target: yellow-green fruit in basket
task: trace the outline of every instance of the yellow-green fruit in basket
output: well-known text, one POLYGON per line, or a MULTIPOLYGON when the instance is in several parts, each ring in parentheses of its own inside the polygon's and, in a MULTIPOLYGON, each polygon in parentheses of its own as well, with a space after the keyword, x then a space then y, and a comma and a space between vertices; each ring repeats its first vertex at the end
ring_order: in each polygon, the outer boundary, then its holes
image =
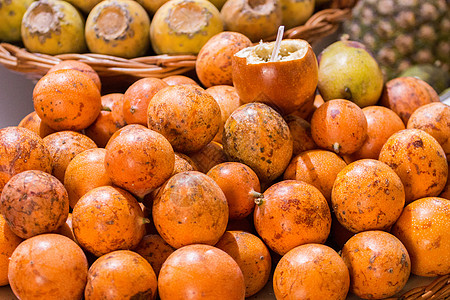
POLYGON ((21 41, 21 26, 22 18, 28 7, 34 0, 0 0, 0 41, 11 42, 17 42, 21 41))
POLYGON ((64 0, 70 3, 82 11, 83 13, 88 14, 92 9, 92 8, 103 0, 64 0))
POLYGON ((160 7, 153 17, 150 29, 150 38, 154 51, 158 54, 198 54, 203 45, 213 36, 223 31, 223 22, 219 11, 212 3, 206 0, 170 0, 160 7))
POLYGON ((319 63, 318 78, 318 88, 320 93, 325 101, 336 99, 344 99, 349 100, 355 103, 360 107, 364 107, 376 104, 380 97, 383 87, 383 76, 380 68, 377 62, 372 56, 364 44, 354 41, 337 41, 325 48, 320 54, 318 58, 319 63))
POLYGON ((254 42, 256 42, 266 37, 275 35, 280 25, 282 25, 282 10, 280 0, 228 0, 221 9, 221 14, 224 21, 226 30, 239 32, 247 36, 254 42))
POLYGON ((146 11, 140 4, 135 1, 127 0, 107 0, 99 3, 92 9, 87 18, 85 32, 87 45, 90 51, 94 53, 130 58, 142 56, 146 53, 150 45, 149 36, 150 19, 146 11))
POLYGON ((287 29, 304 24, 312 15, 314 11, 315 5, 315 0, 280 0, 281 4, 282 12, 282 23, 287 29))
POLYGON ((28 8, 23 17, 21 27, 21 31, 23 42, 27 50, 31 52, 37 52, 51 55, 55 55, 65 53, 80 53, 86 50, 84 31, 85 22, 82 16, 76 8, 67 2, 59 0, 41 0, 32 3, 28 8))

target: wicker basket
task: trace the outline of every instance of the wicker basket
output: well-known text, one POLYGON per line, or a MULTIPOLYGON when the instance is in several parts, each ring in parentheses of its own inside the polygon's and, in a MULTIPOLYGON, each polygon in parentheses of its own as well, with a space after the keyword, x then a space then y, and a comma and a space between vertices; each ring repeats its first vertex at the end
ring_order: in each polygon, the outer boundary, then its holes
MULTIPOLYGON (((166 55, 148 56, 131 59, 126 59, 112 56, 89 53, 83 54, 65 54, 52 56, 38 53, 31 53, 23 48, 7 43, 0 43, 0 63, 9 69, 18 72, 23 73, 28 77, 32 79, 38 79, 44 75, 52 66, 63 60, 77 60, 88 64, 96 70, 102 79, 102 83, 120 82, 126 84, 144 77, 156 77, 160 78, 173 75, 186 73, 195 69, 196 55, 166 55)), ((316 12, 304 25, 293 28, 285 32, 284 38, 299 38, 304 39, 313 44, 324 37, 333 33, 338 29, 341 22, 350 16, 351 10, 356 3, 356 0, 332 0, 330 7, 316 12)), ((265 40, 274 40, 276 37, 270 37, 265 40)))
POLYGON ((450 275, 444 275, 446 276, 441 276, 432 281, 431 283, 426 286, 417 287, 410 290, 405 293, 399 297, 386 299, 385 300, 430 300, 441 300, 450 299, 450 275))

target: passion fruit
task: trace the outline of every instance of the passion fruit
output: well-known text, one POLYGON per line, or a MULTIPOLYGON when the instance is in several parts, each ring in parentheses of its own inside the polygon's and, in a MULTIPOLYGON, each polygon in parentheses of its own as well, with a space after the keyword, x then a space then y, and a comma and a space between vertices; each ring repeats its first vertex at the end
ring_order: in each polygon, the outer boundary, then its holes
POLYGON ((197 54, 206 42, 213 36, 223 31, 223 23, 219 11, 212 3, 206 0, 170 0, 161 6, 155 14, 150 27, 150 38, 154 51, 158 54, 197 54))
POLYGON ((298 39, 287 39, 281 41, 278 54, 272 57, 275 50, 275 42, 261 43, 255 46, 245 48, 236 53, 232 58, 232 71, 233 83, 240 98, 243 103, 256 102, 261 102, 270 105, 284 114, 288 114, 306 106, 313 107, 314 96, 318 81, 318 69, 316 57, 311 46, 307 41, 298 39))
POLYGON ((282 10, 280 2, 275 0, 228 0, 223 6, 221 10, 221 14, 224 21, 226 30, 243 33, 254 42, 256 42, 266 37, 274 35, 277 33, 278 28, 282 23, 282 10))
POLYGON ((227 120, 224 126, 224 131, 222 139, 224 151, 229 159, 233 161, 237 161, 245 164, 252 168, 258 176, 261 182, 269 183, 282 174, 289 163, 293 152, 293 140, 288 126, 281 115, 267 105, 255 102, 243 105, 234 111, 227 120))
POLYGON ((86 23, 86 42, 90 52, 118 56, 126 58, 131 58, 141 56, 148 50, 150 44, 149 37, 149 32, 150 20, 145 10, 140 4, 135 1, 127 0, 107 0, 101 2, 92 9, 87 18, 86 23))
POLYGON ((315 6, 315 0, 305 0, 301 1, 295 0, 280 0, 281 4, 282 12, 282 23, 287 29, 304 24, 311 16, 314 12, 315 6))
POLYGON ((31 52, 37 52, 52 55, 67 53, 80 53, 86 51, 85 34, 84 36, 85 24, 84 19, 77 9, 68 2, 57 0, 40 0, 32 3, 28 8, 23 17, 21 27, 22 40, 27 50, 31 52))
POLYGON ((0 40, 8 42, 21 42, 21 26, 22 18, 26 11, 28 7, 34 0, 19 0, 15 1, 9 0, 5 0, 0 2, 0 18, 2 21, 0 24, 0 40))

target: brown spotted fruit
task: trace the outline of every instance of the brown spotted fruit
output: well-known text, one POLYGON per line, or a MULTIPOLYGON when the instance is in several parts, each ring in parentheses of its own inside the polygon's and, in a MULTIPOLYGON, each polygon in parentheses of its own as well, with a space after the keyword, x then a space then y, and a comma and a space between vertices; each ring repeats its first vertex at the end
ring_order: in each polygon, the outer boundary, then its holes
POLYGON ((389 80, 385 85, 380 100, 380 104, 389 108, 399 115, 406 126, 412 113, 421 106, 434 102, 439 102, 439 96, 433 88, 427 83, 419 78, 411 77, 400 77, 389 80))
POLYGON ((87 282, 85 292, 85 299, 155 299, 157 286, 157 278, 154 271, 149 263, 141 255, 129 250, 117 250, 99 257, 90 267, 87 276, 87 282))
POLYGON ((37 134, 42 138, 43 138, 48 135, 55 132, 55 130, 51 128, 46 124, 42 121, 35 111, 33 111, 27 115, 21 120, 17 126, 25 128, 30 130, 37 134))
POLYGON ((433 136, 437 140, 444 150, 448 158, 450 158, 450 106, 444 103, 440 102, 433 102, 420 107, 412 113, 410 118, 407 124, 407 128, 414 128, 423 130, 433 136))
POLYGON ((293 147, 293 140, 288 126, 280 114, 269 106, 262 103, 255 102, 243 105, 234 111, 227 120, 224 126, 224 131, 222 139, 224 151, 229 159, 233 161, 237 161, 245 164, 252 168, 258 176, 261 182, 270 182, 282 174, 289 163, 292 155, 293 147))
POLYGON ((350 280, 349 271, 343 260, 336 251, 329 247, 324 245, 311 243, 294 248, 284 255, 278 263, 275 269, 273 279, 273 286, 276 299, 328 299, 345 300, 349 290, 350 280))
POLYGON ((334 99, 324 103, 315 110, 311 119, 311 135, 315 142, 318 146, 335 152, 338 154, 351 154, 359 150, 363 145, 367 137, 367 120, 361 108, 351 101, 343 99, 334 99))
POLYGON ((226 197, 217 183, 211 178, 204 174, 197 171, 188 171, 173 175, 159 190, 153 202, 152 215, 155 226, 158 232, 165 241, 174 248, 179 248, 187 245, 199 243, 203 244, 214 245, 218 241, 225 231, 227 225, 229 212, 226 197))
POLYGON ((196 244, 192 244, 178 249, 168 257, 161 269, 158 279, 158 292, 161 300, 184 299, 216 299, 243 300, 245 297, 245 288, 244 277, 239 266, 233 258, 224 251, 210 245, 196 244))
POLYGON ((86 285, 88 268, 88 262, 85 254, 81 248, 73 241, 69 238, 59 234, 41 234, 25 240, 16 248, 11 257, 9 265, 8 276, 11 288, 15 296, 20 299, 81 299, 86 285))
POLYGON ((44 0, 33 2, 27 9, 22 19, 21 32, 23 42, 27 50, 31 52, 37 52, 52 55, 67 53, 81 53, 86 51, 85 32, 85 22, 83 17, 77 9, 68 2, 59 0, 44 0))
POLYGON ((3 190, 1 196, 0 211, 13 232, 20 237, 25 239, 40 234, 54 231, 64 224, 69 214, 69 200, 67 192, 62 183, 55 177, 45 172, 37 170, 28 170, 20 173, 14 176, 8 181, 3 190))
POLYGON ((105 163, 106 174, 111 180, 113 184, 125 189, 139 197, 143 197, 150 192, 165 182, 172 174, 174 168, 175 156, 173 149, 168 140, 163 136, 157 132, 138 124, 127 125, 114 133, 106 146, 105 163))
POLYGON ((323 195, 327 200, 328 203, 331 207, 331 194, 334 183, 339 172, 347 166, 347 165, 343 159, 333 152, 324 150, 311 150, 309 151, 305 151, 292 158, 283 175, 284 180, 300 180, 315 186, 323 195))
POLYGON ((390 228, 399 217, 403 209, 405 202, 405 193, 404 188, 399 176, 387 165, 377 160, 369 159, 363 159, 354 162, 345 167, 338 173, 333 186, 331 197, 331 204, 338 221, 347 229, 353 232, 359 232, 369 230, 386 230, 390 228))
POLYGON ((427 197, 438 196, 445 187, 448 175, 448 166, 445 153, 440 144, 431 135, 420 129, 404 129, 392 135, 386 142, 382 148, 378 159, 390 166, 397 174, 400 178, 404 186, 406 199, 407 204, 419 198, 427 197))
POLYGON ((272 250, 281 255, 285 254, 297 246, 309 243, 317 243, 321 244, 325 242, 330 232, 331 224, 331 213, 325 198, 318 189, 311 185, 301 181, 293 180, 285 180, 274 184, 267 189, 261 196, 255 198, 256 205, 254 212, 254 223, 256 230, 263 240, 272 250))
POLYGON ((82 72, 72 69, 62 69, 46 74, 38 81, 33 90, 33 99, 34 109, 43 122, 56 131, 67 130, 79 131, 86 128, 94 122, 100 113, 102 105, 100 92, 97 86, 91 78, 82 72))
POLYGON ((0 129, 0 192, 6 183, 15 175, 27 170, 40 170, 48 173, 52 173, 52 159, 49 151, 44 144, 43 139, 38 135, 30 130, 20 127, 13 126, 0 129))
POLYGON ((318 67, 316 57, 311 46, 307 41, 298 39, 287 39, 281 41, 278 54, 275 46, 275 42, 263 43, 250 47, 245 48, 236 53, 232 59, 232 69, 233 83, 240 98, 243 103, 256 102, 261 102, 270 105, 284 115, 306 107, 313 107, 314 100, 314 96, 318 81, 318 67))
POLYGON ((98 257, 107 253, 117 250, 130 249, 136 247, 145 234, 145 224, 149 221, 144 218, 143 212, 136 199, 129 193, 122 189, 110 186, 101 186, 91 190, 81 197, 75 205, 72 212, 72 219, 73 231, 76 239, 83 249, 87 250, 98 257))
POLYGON ((251 46, 252 44, 249 38, 240 33, 236 32, 225 31, 215 35, 204 44, 198 54, 195 67, 197 76, 203 85, 207 88, 218 85, 232 85, 232 56, 241 49, 251 46))
POLYGON ((175 151, 185 153, 190 153, 198 151, 211 142, 217 133, 221 124, 222 119, 220 106, 214 98, 202 88, 197 85, 187 84, 182 85, 168 86, 158 91, 149 101, 146 113, 148 128, 160 133, 170 142, 175 151))
POLYGON ((243 231, 226 231, 219 241, 215 246, 228 254, 237 262, 243 274, 246 287, 245 297, 249 297, 260 291, 268 282, 270 275, 272 264, 270 253, 266 245, 262 242, 260 238, 250 233, 243 231))
POLYGON ((223 31, 223 22, 219 11, 210 1, 204 0, 172 0, 163 4, 154 15, 150 27, 150 38, 153 49, 157 54, 198 54, 200 50, 211 37, 223 31))
POLYGON ((406 284, 409 278, 411 269, 411 261, 407 250, 400 240, 393 235, 387 232, 374 230, 376 231, 367 231, 356 234, 347 241, 342 249, 341 255, 350 272, 351 281, 350 290, 355 295, 364 299, 383 299, 394 295, 401 290, 406 284))
POLYGON ((91 10, 86 20, 86 42, 88 47, 91 52, 128 58, 138 57, 144 55, 150 46, 149 34, 150 20, 146 11, 138 2, 129 0, 106 0, 99 3, 91 10))
POLYGON ((406 206, 399 218, 392 228, 392 232, 405 246, 411 258, 411 272, 419 276, 433 277, 450 273, 450 200, 437 197, 426 197, 417 200, 406 206))

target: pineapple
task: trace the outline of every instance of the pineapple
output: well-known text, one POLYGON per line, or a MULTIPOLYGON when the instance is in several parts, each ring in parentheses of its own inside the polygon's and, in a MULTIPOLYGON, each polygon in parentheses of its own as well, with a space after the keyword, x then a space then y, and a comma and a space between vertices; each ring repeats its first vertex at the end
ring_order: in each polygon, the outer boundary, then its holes
POLYGON ((386 80, 396 77, 403 71, 414 64, 436 64, 448 72, 450 64, 450 15, 449 4, 444 0, 359 0, 352 12, 352 17, 343 23, 343 31, 348 34, 349 39, 362 42, 373 52, 383 71, 386 80))

